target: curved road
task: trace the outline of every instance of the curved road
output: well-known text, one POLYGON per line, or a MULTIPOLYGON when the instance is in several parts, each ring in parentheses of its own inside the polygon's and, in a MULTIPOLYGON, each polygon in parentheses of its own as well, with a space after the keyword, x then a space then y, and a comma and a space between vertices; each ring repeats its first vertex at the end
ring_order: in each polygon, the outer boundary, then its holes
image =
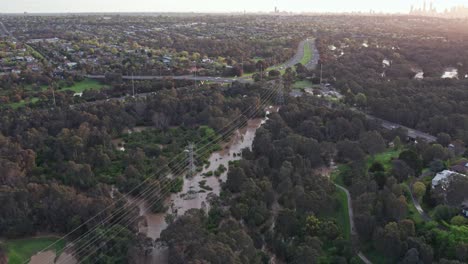
POLYGON ((289 67, 293 67, 297 64, 300 63, 305 54, 304 55, 305 46, 308 45, 312 53, 312 56, 309 62, 307 62, 304 66, 309 69, 314 69, 318 63, 319 57, 319 53, 316 47, 314 38, 307 38, 307 39, 300 42, 297 49, 296 53, 293 58, 282 64, 275 67, 273 67, 281 70, 289 67))
MULTIPOLYGON (((239 82, 242 83, 254 83, 249 77, 231 78, 222 77, 204 76, 182 75, 184 76, 122 76, 122 79, 127 80, 161 80, 165 79, 180 80, 187 80, 204 82, 227 83, 239 82)), ((288 67, 292 67, 301 61, 304 56, 304 49, 305 45, 309 45, 312 52, 311 60, 305 65, 307 68, 312 69, 317 66, 319 58, 319 53, 315 44, 315 39, 309 38, 299 43, 297 51, 293 58, 281 65, 276 66, 275 68, 280 70, 288 67)), ((375 120, 381 122, 382 127, 391 130, 397 128, 405 128, 408 132, 408 136, 414 139, 421 138, 430 143, 435 142, 437 138, 424 132, 409 128, 399 124, 394 123, 375 117, 371 115, 365 114, 368 119, 375 120)), ((105 75, 85 75, 85 77, 93 79, 105 79, 105 75)), ((354 108, 350 108, 354 111, 362 112, 354 108)))
MULTIPOLYGON (((202 76, 187 75, 177 76, 158 76, 148 75, 130 76, 126 75, 121 78, 127 80, 160 80, 167 79, 178 80, 201 81, 221 83, 231 83, 235 82, 248 83, 254 83, 249 77, 232 78, 224 77, 202 76)), ((272 67, 280 70, 285 68, 292 67, 301 61, 304 56, 304 49, 305 45, 309 45, 312 52, 312 56, 310 61, 305 65, 307 68, 311 69, 315 68, 319 60, 318 56, 319 54, 315 45, 315 39, 309 38, 308 39, 301 41, 295 54, 293 58, 282 64, 274 67, 272 67)), ((84 77, 92 79, 105 79, 105 75, 85 75, 84 77)))
POLYGON ((408 190, 414 206, 425 222, 431 221, 432 220, 429 215, 425 212, 418 201, 414 196, 411 186, 407 186, 408 190))

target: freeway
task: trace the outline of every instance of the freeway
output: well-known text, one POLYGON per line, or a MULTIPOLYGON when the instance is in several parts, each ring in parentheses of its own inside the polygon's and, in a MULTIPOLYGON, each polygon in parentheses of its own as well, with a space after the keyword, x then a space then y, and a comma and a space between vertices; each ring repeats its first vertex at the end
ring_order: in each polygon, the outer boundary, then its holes
POLYGON ((312 53, 312 57, 310 61, 305 65, 304 66, 308 69, 315 69, 318 64, 320 59, 320 55, 318 50, 315 44, 315 39, 312 40, 307 43, 310 45, 310 49, 312 53))
MULTIPOLYGON (((156 76, 146 75, 132 76, 126 75, 122 77, 125 80, 131 80, 132 78, 135 80, 161 80, 166 79, 181 80, 198 81, 203 82, 226 83, 240 82, 241 83, 253 83, 253 80, 249 77, 232 78, 224 77, 200 76, 189 75, 175 76, 156 76)), ((270 68, 280 70, 292 67, 301 61, 304 56, 304 49, 305 45, 309 45, 310 49, 312 52, 312 57, 310 61, 305 65, 308 69, 312 69, 316 67, 319 59, 319 54, 315 44, 315 39, 309 39, 301 41, 298 47, 296 54, 291 59, 284 63, 280 65, 270 68)), ((105 75, 85 75, 84 77, 92 79, 105 79, 105 75)))
POLYGON ((310 61, 304 65, 306 68, 311 69, 315 69, 318 63, 319 57, 319 53, 316 47, 315 43, 315 39, 311 38, 307 38, 307 39, 300 42, 298 46, 297 50, 295 54, 291 59, 286 62, 282 64, 277 66, 271 67, 271 69, 276 69, 281 70, 285 69, 289 67, 293 67, 297 64, 301 62, 302 59, 305 55, 304 51, 305 49, 305 45, 309 45, 310 51, 312 52, 312 56, 310 61))
MULTIPOLYGON (((253 83, 253 80, 247 77, 243 78, 233 78, 221 77, 203 76, 185 75, 183 76, 123 76, 123 80, 161 80, 165 79, 180 80, 184 80, 204 82, 225 83, 231 83, 235 82, 246 83, 253 83)), ((316 67, 320 58, 319 53, 315 44, 315 39, 309 37, 308 39, 301 41, 299 45, 296 53, 293 58, 283 64, 276 67, 275 68, 280 70, 288 67, 292 67, 301 61, 304 56, 304 49, 305 45, 310 45, 310 49, 312 52, 312 58, 305 66, 310 69, 312 69, 316 67)), ((426 133, 384 120, 368 114, 365 114, 368 119, 379 121, 384 128, 388 129, 405 128, 408 132, 408 136, 414 139, 421 138, 428 142, 435 142, 437 139, 433 136, 426 133)), ((86 75, 85 77, 93 79, 105 79, 105 75, 86 75)), ((145 97, 150 94, 140 94, 136 97, 145 97)), ((116 98, 116 100, 124 100, 124 98, 116 98)), ((360 111, 354 108, 350 108, 354 111, 360 111)))
POLYGON ((424 140, 429 143, 437 142, 437 138, 434 136, 419 130, 413 129, 400 124, 394 123, 374 116, 366 113, 354 107, 349 107, 341 105, 342 106, 333 105, 332 103, 328 102, 323 105, 326 107, 332 109, 339 107, 343 108, 344 107, 349 108, 351 111, 365 115, 367 119, 372 120, 379 122, 382 127, 388 130, 391 130, 399 128, 405 129, 407 132, 407 136, 412 139, 415 140, 420 139, 424 140))
POLYGON ((0 27, 4 33, 4 35, 9 36, 11 36, 11 34, 7 29, 3 23, 3 22, 0 21, 0 27))
MULTIPOLYGON (((203 82, 227 83, 239 82, 244 83, 253 83, 253 80, 241 78, 228 78, 222 77, 200 76, 189 75, 177 76, 129 76, 125 75, 127 76, 122 76, 122 79, 127 80, 162 80, 164 79, 198 81, 203 82)), ((105 75, 85 75, 84 77, 92 79, 105 79, 105 75)))
POLYGON ((380 122, 383 128, 391 130, 398 128, 402 128, 406 130, 409 137, 413 139, 417 139, 420 138, 430 143, 438 141, 437 140, 437 138, 427 133, 417 130, 409 128, 405 126, 388 121, 381 119, 371 115, 366 114, 367 119, 376 120, 380 122))

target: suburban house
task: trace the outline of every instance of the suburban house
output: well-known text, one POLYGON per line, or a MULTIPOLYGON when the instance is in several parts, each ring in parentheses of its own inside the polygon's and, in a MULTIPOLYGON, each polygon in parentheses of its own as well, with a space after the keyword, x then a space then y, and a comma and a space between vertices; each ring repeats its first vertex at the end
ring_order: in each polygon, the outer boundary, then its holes
MULTIPOLYGON (((446 204, 447 202, 447 197, 450 193, 447 190, 451 190, 451 186, 452 182, 456 176, 458 177, 462 176, 463 177, 468 177, 467 175, 462 173, 450 170, 445 170, 438 173, 432 180, 432 189, 438 189, 442 198, 443 196, 446 204)), ((452 202, 452 206, 461 206, 461 212, 460 212, 463 216, 468 218, 468 193, 465 193, 464 200, 458 200, 458 202, 452 202)), ((457 169, 457 171, 463 171, 466 164, 458 164, 451 167, 457 169)))
POLYGON ((432 188, 434 188, 440 185, 442 185, 442 189, 446 190, 445 186, 448 186, 450 183, 454 175, 460 175, 466 177, 466 175, 453 171, 449 170, 445 170, 443 171, 436 174, 436 175, 432 180, 432 188))
POLYGON ((468 217, 468 200, 465 200, 462 204, 462 215, 466 217, 467 219, 468 217))
POLYGON ((468 173, 468 162, 464 161, 463 161, 450 167, 450 170, 457 172, 457 173, 466 174, 468 173))

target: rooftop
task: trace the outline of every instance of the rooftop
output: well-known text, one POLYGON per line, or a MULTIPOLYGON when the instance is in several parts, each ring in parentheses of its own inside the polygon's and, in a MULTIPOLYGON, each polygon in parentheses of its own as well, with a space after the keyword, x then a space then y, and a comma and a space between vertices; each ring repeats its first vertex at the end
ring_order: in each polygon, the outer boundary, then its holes
POLYGON ((440 185, 441 184, 443 184, 442 189, 445 186, 450 183, 452 177, 456 175, 458 175, 466 177, 466 175, 464 174, 458 173, 454 171, 448 170, 444 170, 444 171, 437 173, 435 177, 432 180, 432 188, 434 188, 440 185))

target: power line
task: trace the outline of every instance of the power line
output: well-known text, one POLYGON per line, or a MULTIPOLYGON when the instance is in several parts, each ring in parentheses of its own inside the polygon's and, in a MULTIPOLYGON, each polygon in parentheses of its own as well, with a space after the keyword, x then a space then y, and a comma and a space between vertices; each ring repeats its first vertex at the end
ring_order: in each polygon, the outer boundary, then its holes
MULTIPOLYGON (((105 210, 110 209, 110 207, 128 196, 128 194, 124 195, 119 199, 110 205, 99 213, 93 217, 89 219, 84 223, 79 226, 61 238, 44 249, 41 252, 48 249, 58 242, 58 241, 62 240, 66 237, 69 236, 81 228, 85 225, 89 223, 93 220, 99 215, 103 213, 105 210)), ((147 182, 151 177, 150 177, 146 179, 132 190, 128 193, 131 193, 138 189, 141 186, 147 182)), ((113 213, 109 216, 103 221, 99 221, 101 222, 101 224, 105 221, 110 220, 110 218, 114 216, 118 213, 120 213, 118 211, 122 211, 124 209, 120 209, 116 212, 113 213)), ((237 118, 230 123, 219 130, 219 132, 220 132, 227 128, 231 125, 235 123, 240 118, 237 118)), ((83 237, 93 231, 93 227, 91 230, 89 230, 78 238, 75 241, 83 239, 83 237)), ((263 97, 269 99, 274 92, 274 90, 270 90, 267 94, 266 96, 261 96, 261 98, 263 97)), ((169 164, 177 159, 180 155, 178 155, 172 159, 167 163, 169 164)), ((250 111, 250 109, 254 106, 250 106, 245 112, 244 110, 244 114, 250 111)), ((141 196, 145 195, 145 194, 148 190, 148 188, 141 193, 141 196)), ((221 135, 218 139, 222 139, 225 136, 221 135)), ((241 118, 244 115, 240 115, 241 118)), ((94 229, 97 228, 97 224, 94 229)))
POLYGON ((277 99, 277 104, 281 106, 284 105, 285 101, 284 96, 284 89, 283 91, 284 85, 280 82, 278 82, 277 87, 277 96, 276 101, 277 99))
MULTIPOLYGON (((157 202, 163 198, 165 196, 159 196, 150 206, 150 207, 157 202)), ((257 111, 254 113, 253 114, 254 117, 258 111, 262 109, 257 108, 257 111)), ((124 228, 127 224, 126 225, 124 226, 123 225, 120 231, 118 232, 123 231, 124 228)), ((86 257, 94 253, 95 252, 90 252, 86 257)), ((274 95, 275 94, 272 92, 269 97, 270 99, 272 95, 274 95)), ((130 224, 132 224, 137 218, 130 222, 132 223, 127 223, 130 224)), ((235 127, 231 129, 234 130, 235 130, 239 128, 235 127)), ((248 121, 248 120, 244 120, 243 123, 249 122, 248 121)), ((122 216, 121 218, 119 221, 119 222, 123 220, 124 220, 122 216)), ((85 248, 89 247, 91 242, 85 247, 85 248)), ((170 188, 168 188, 165 192, 167 193, 170 188)), ((265 104, 267 100, 265 100, 265 102, 261 105, 264 105, 265 104)), ((174 183, 174 182, 170 183, 168 184, 170 185, 174 183)), ((95 250, 96 252, 100 247, 95 250)), ((205 150, 208 151, 209 151, 209 149, 205 150)), ((129 222, 131 220, 130 218, 129 222)), ((102 244, 101 248, 103 246, 102 244)), ((119 224, 121 223, 116 223, 119 224)), ((228 133, 230 133, 229 131, 228 133)), ((95 240, 97 240, 96 238, 95 240)))
POLYGON ((193 143, 189 143, 187 150, 186 149, 188 162, 189 177, 193 177, 196 173, 196 168, 194 154, 195 145, 193 143))
MULTIPOLYGON (((98 250, 105 245, 101 245, 101 246, 92 252, 85 256, 88 257, 92 254, 98 250)), ((161 196, 155 200, 152 204, 154 204, 160 200, 161 198, 161 196)), ((129 223, 125 224, 127 225, 130 225, 131 224, 139 218, 135 218, 134 220, 129 223)), ((125 226, 122 226, 122 227, 117 234, 124 230, 125 226)), ((110 249, 114 249, 112 248, 116 246, 115 245, 110 248, 110 249)), ((265 105, 266 102, 265 102, 261 105, 265 105)), ((102 256, 97 260, 95 261, 98 261, 102 256)), ((115 238, 115 236, 112 238, 111 239, 115 238)), ((247 119, 246 123, 248 121, 247 119)), ((234 128, 237 129, 239 128, 234 128)), ((207 151, 209 151, 208 149, 207 151)))

